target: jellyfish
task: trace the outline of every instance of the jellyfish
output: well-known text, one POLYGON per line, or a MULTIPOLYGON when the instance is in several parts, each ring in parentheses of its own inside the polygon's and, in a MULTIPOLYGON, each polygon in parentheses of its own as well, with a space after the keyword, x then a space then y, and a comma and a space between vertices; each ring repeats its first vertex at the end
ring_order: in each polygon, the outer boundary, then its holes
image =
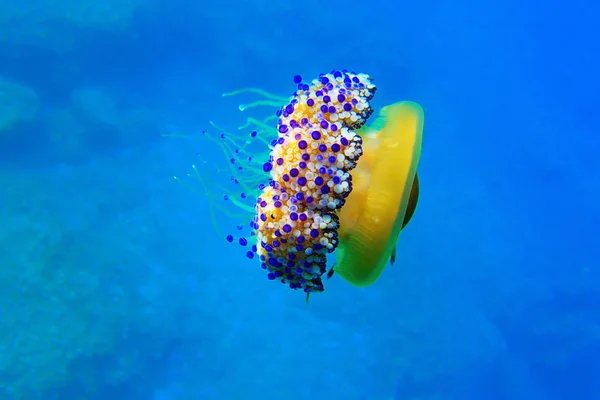
MULTIPOLYGON (((282 282, 292 289, 304 291, 307 295, 325 290, 324 278, 336 275, 356 286, 369 286, 377 280, 388 263, 396 261, 395 247, 401 230, 408 224, 414 213, 419 193, 417 170, 421 149, 423 122, 423 110, 418 104, 406 101, 383 107, 371 125, 365 125, 374 112, 370 102, 378 89, 369 75, 341 70, 334 70, 306 83, 300 76, 293 77, 298 89, 277 108, 273 118, 261 121, 249 118, 247 124, 254 128, 249 136, 267 149, 253 155, 249 149, 251 140, 240 141, 214 125, 220 132, 219 137, 213 137, 231 160, 231 179, 243 189, 243 199, 250 199, 253 204, 241 202, 237 196, 224 195, 223 200, 231 202, 249 216, 249 228, 245 235, 225 234, 227 241, 236 242, 247 249, 246 256, 257 261, 270 280, 282 282), (328 269, 328 258, 334 259, 333 267, 328 269)), ((272 106, 285 99, 251 88, 266 99, 240 107, 240 111, 259 106, 272 106)), ((214 186, 204 184, 204 194, 213 197, 207 188, 214 186)), ((205 178, 195 169, 198 179, 204 183, 205 178)))

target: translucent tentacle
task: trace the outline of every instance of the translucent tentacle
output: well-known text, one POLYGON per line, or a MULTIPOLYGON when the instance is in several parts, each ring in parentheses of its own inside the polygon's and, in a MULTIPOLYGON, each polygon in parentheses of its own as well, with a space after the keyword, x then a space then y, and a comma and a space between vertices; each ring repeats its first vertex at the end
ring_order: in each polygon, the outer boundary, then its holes
MULTIPOLYGON (((207 164, 204 160, 199 166, 192 165, 193 172, 186 176, 192 179, 197 183, 192 183, 175 176, 176 180, 195 192, 208 199, 210 218, 218 234, 224 235, 217 223, 217 212, 235 220, 244 221, 250 221, 255 212, 255 201, 261 190, 262 186, 268 182, 269 176, 263 169, 263 164, 269 160, 270 148, 277 136, 276 125, 277 116, 273 113, 261 119, 249 116, 244 124, 238 127, 238 131, 247 131, 247 134, 232 133, 213 122, 209 121, 211 126, 214 130, 215 134, 204 131, 200 134, 166 134, 162 136, 184 138, 189 139, 210 140, 218 145, 226 156, 227 166, 207 164), (219 175, 228 174, 230 179, 223 179, 222 182, 232 181, 235 191, 216 182, 213 178, 212 168, 219 175), (241 212, 234 212, 235 208, 241 212)), ((257 94, 263 98, 238 107, 239 111, 246 111, 253 108, 263 106, 278 109, 290 99, 288 98, 271 94, 260 89, 252 88, 246 88, 223 94, 224 97, 235 96, 248 93, 257 94)))
POLYGON ((242 104, 238 107, 240 111, 244 111, 250 108, 261 106, 268 106, 278 108, 289 99, 286 97, 274 95, 265 91, 261 89, 255 88, 244 88, 238 90, 222 94, 223 97, 229 97, 238 95, 246 93, 250 93, 257 94, 261 96, 266 98, 268 100, 257 100, 246 105, 242 104))

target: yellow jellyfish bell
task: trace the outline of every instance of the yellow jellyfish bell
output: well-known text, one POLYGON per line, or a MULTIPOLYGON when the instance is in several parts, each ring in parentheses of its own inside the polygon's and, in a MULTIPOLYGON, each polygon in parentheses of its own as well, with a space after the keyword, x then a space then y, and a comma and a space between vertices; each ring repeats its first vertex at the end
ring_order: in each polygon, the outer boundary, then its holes
POLYGON ((353 189, 340 212, 339 245, 336 251, 335 273, 353 285, 364 287, 372 284, 378 279, 390 258, 394 258, 395 247, 401 230, 408 223, 414 211, 418 195, 418 179, 416 174, 421 151, 424 116, 422 108, 416 103, 406 101, 384 107, 375 123, 358 133, 363 137, 363 154, 352 174, 353 189))

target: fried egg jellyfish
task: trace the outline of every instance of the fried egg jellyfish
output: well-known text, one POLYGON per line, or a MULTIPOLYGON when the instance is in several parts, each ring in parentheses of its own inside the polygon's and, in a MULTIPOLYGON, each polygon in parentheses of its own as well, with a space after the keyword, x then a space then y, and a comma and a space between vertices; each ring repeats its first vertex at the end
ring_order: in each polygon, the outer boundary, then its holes
POLYGON ((394 262, 396 245, 400 232, 409 222, 415 210, 419 193, 417 170, 422 145, 423 110, 417 103, 401 102, 384 107, 370 126, 364 125, 373 112, 369 102, 377 91, 369 75, 335 70, 305 84, 299 76, 293 77, 298 89, 290 99, 277 97, 256 89, 247 89, 225 95, 238 95, 249 91, 265 98, 240 107, 241 112, 259 106, 277 106, 276 115, 262 120, 250 118, 242 129, 252 129, 246 140, 230 134, 213 125, 220 132, 218 137, 203 135, 218 143, 230 161, 231 181, 242 189, 239 194, 227 193, 218 199, 213 193, 215 185, 207 183, 207 174, 194 167, 194 175, 201 184, 201 192, 211 200, 211 215, 217 207, 231 216, 231 208, 222 202, 231 202, 251 220, 249 235, 226 235, 227 240, 249 248, 245 254, 251 259, 258 258, 269 279, 281 281, 293 289, 300 289, 307 293, 324 291, 323 275, 330 277, 335 273, 351 284, 362 287, 368 286, 376 281, 389 261, 394 262), (334 266, 327 271, 327 256, 330 252, 335 254, 334 266), (266 150, 250 150, 252 143, 259 143, 266 150))

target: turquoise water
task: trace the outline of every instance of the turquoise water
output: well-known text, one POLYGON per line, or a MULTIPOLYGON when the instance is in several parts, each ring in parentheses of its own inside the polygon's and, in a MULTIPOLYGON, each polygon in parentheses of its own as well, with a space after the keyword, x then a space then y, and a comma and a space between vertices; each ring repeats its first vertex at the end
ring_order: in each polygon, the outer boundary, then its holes
POLYGON ((87 0, 0 2, 0 399, 281 400, 600 399, 600 249, 596 229, 600 222, 598 183, 600 60, 598 5, 590 1, 478 4, 471 2, 269 2, 258 0, 213 2, 109 0, 100 3, 87 0), (313 294, 307 306, 304 294, 268 280, 258 261, 246 258, 246 249, 228 243, 224 236, 254 217, 222 200, 223 194, 239 195, 238 186, 230 180, 230 157, 222 151, 215 123, 236 140, 245 140, 252 129, 237 130, 251 116, 260 119, 273 114, 276 108, 258 107, 241 112, 237 106, 258 99, 252 94, 225 97, 221 94, 252 86, 286 98, 296 91, 295 74, 309 80, 338 67, 370 74, 378 88, 374 108, 404 100, 419 102, 425 110, 424 142, 419 171, 421 190, 417 212, 398 243, 397 261, 372 287, 355 288, 334 275, 323 294, 313 294), (217 201, 236 217, 218 210, 215 228, 208 208, 217 201), (202 170, 207 190, 189 174, 193 163, 202 170), (176 182, 176 175, 193 188, 176 182))

